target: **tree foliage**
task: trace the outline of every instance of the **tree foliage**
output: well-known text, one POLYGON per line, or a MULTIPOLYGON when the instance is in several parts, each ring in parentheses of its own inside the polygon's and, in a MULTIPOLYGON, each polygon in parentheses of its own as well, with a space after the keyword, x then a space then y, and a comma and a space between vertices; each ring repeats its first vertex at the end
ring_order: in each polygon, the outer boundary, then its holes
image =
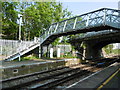
POLYGON ((112 53, 113 48, 113 44, 110 44, 103 47, 103 48, 107 54, 112 53))
POLYGON ((8 3, 10 2, 2 2, 2 34, 3 32, 4 36, 7 36, 4 38, 11 39, 16 39, 18 25, 17 24, 17 14, 18 12, 14 9, 18 8, 16 7, 18 3, 14 2, 8 3))
POLYGON ((18 27, 19 25, 17 21, 18 21, 18 14, 22 14, 22 36, 22 40, 31 40, 35 37, 39 37, 50 25, 51 24, 55 22, 58 22, 64 19, 69 17, 72 14, 67 9, 63 9, 62 4, 63 3, 53 2, 2 2, 2 28, 3 38, 10 39, 18 39, 18 27))

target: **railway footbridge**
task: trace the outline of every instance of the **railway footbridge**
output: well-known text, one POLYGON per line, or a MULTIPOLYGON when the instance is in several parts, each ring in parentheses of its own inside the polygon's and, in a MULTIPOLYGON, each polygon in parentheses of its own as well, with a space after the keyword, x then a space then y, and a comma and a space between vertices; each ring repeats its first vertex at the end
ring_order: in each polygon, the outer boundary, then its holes
MULTIPOLYGON (((64 20, 63 21, 51 24, 39 38, 39 42, 38 42, 31 46, 27 47, 23 50, 19 50, 19 52, 17 52, 7 57, 5 60, 10 61, 15 59, 19 57, 24 55, 25 54, 30 52, 34 49, 40 47, 40 48, 46 45, 48 45, 52 42, 57 38, 61 36, 70 35, 72 34, 83 33, 95 31, 98 32, 96 31, 108 30, 112 29, 113 30, 118 30, 119 32, 120 28, 120 16, 119 12, 120 10, 111 9, 107 8, 103 8, 101 9, 84 14, 68 19, 64 20)), ((42 55, 42 48, 41 50, 41 57, 42 55)))

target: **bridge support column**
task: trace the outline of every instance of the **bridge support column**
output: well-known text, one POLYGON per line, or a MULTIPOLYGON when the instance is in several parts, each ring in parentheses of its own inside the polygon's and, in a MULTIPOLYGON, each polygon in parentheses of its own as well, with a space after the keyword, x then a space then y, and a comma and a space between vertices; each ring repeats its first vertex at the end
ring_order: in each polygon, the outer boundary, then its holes
POLYGON ((43 56, 43 46, 39 46, 39 58, 42 58, 43 56))
POLYGON ((53 48, 50 48, 50 58, 53 58, 53 48))
POLYGON ((93 46, 92 45, 92 41, 91 43, 87 43, 86 45, 86 49, 85 54, 86 59, 90 60, 91 58, 91 60, 100 59, 102 58, 102 54, 101 56, 102 52, 102 49, 97 48, 93 46))
POLYGON ((49 57, 49 45, 47 45, 47 55, 45 56, 49 57))

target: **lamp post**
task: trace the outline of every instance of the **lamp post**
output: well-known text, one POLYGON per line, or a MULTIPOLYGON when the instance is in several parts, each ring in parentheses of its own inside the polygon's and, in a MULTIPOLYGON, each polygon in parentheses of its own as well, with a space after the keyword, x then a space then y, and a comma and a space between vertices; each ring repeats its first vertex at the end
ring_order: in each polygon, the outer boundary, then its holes
POLYGON ((21 41, 21 27, 22 19, 22 15, 19 15, 19 41, 21 41))
POLYGON ((19 40, 18 38, 19 42, 19 62, 21 59, 20 51, 21 43, 21 27, 22 19, 22 15, 20 14, 18 14, 19 24, 19 40))

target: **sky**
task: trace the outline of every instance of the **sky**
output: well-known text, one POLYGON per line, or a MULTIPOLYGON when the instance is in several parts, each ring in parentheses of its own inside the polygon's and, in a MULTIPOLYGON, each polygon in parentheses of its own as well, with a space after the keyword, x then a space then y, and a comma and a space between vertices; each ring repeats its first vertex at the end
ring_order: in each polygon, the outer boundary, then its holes
POLYGON ((68 8, 68 11, 71 11, 73 15, 79 15, 92 11, 102 8, 107 8, 118 9, 118 1, 120 1, 120 0, 98 0, 100 1, 96 0, 56 0, 62 2, 63 4, 63 8, 65 8, 63 9, 68 8))

